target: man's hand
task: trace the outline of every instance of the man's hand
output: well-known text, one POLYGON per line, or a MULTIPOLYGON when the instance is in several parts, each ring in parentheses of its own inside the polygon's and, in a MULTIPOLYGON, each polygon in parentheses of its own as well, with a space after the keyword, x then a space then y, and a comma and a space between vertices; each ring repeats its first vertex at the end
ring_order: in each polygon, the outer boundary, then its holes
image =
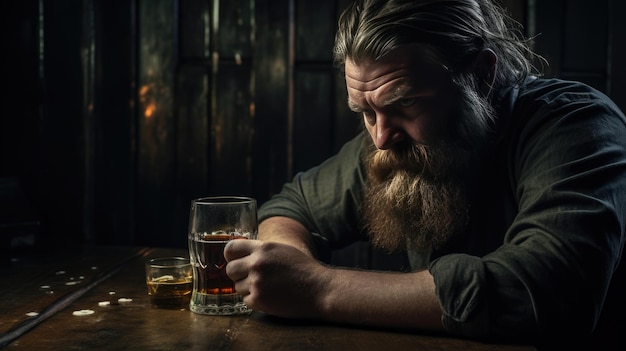
POLYGON ((259 310, 275 316, 291 318, 319 318, 322 310, 323 291, 324 285, 330 281, 331 271, 313 258, 292 246, 282 243, 253 240, 233 240, 228 243, 223 254, 228 262, 226 272, 235 282, 236 291, 242 295, 245 304, 255 310, 259 310))

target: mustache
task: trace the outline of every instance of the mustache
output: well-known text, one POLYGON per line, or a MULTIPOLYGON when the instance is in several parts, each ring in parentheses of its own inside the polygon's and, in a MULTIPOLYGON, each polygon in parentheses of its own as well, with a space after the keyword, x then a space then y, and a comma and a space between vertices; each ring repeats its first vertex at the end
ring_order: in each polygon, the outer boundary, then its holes
POLYGON ((382 181, 387 179, 393 175, 394 171, 401 170, 409 173, 416 174, 422 173, 429 164, 430 157, 427 145, 416 145, 406 143, 398 145, 391 149, 385 150, 380 150, 373 148, 370 154, 369 164, 371 165, 372 175, 375 179, 382 181))
POLYGON ((442 180, 452 176, 463 168, 462 164, 468 155, 465 151, 453 144, 442 142, 434 145, 416 144, 405 143, 397 145, 390 149, 384 150, 373 149, 370 154, 369 161, 369 165, 370 175, 373 180, 380 182, 389 180, 400 172, 412 176, 418 176, 433 181, 442 180))

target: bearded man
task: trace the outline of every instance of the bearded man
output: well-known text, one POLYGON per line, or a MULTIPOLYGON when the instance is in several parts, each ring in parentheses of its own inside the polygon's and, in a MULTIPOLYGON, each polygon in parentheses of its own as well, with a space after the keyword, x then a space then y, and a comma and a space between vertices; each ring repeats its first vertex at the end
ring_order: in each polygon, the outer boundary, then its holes
POLYGON ((226 246, 227 272, 251 309, 286 318, 307 318, 343 323, 401 329, 441 331, 470 338, 528 342, 546 346, 556 339, 578 345, 591 340, 610 292, 611 281, 615 280, 626 236, 626 117, 605 95, 582 83, 536 77, 531 66, 533 55, 502 9, 487 0, 357 0, 341 15, 335 40, 334 59, 345 75, 349 107, 363 118, 364 131, 323 164, 299 174, 260 209, 259 241, 233 241, 226 246), (410 272, 367 271, 328 266, 319 259, 329 251, 363 239, 386 250, 406 253, 412 267, 410 272))

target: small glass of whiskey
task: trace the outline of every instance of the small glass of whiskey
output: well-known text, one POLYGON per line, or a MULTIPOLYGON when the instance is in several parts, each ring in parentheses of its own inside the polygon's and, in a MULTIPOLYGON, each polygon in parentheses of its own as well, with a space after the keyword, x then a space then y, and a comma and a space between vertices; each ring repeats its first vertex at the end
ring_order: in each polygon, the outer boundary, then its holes
POLYGON ((165 257, 161 258, 154 258, 147 261, 145 265, 146 275, 146 282, 151 305, 158 308, 180 309, 189 307, 192 288, 192 267, 188 258, 178 257, 165 257))

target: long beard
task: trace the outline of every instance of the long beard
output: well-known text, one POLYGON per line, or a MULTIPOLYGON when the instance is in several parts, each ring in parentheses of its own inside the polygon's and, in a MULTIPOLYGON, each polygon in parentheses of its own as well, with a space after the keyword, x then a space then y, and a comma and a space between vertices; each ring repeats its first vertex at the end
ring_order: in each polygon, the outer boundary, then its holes
POLYGON ((488 131, 489 120, 493 119, 493 112, 488 102, 483 98, 474 93, 472 87, 462 88, 461 110, 457 113, 455 133, 449 140, 455 139, 456 143, 444 142, 434 145, 400 145, 390 150, 372 150, 367 157, 366 162, 369 183, 366 191, 363 212, 366 227, 372 244, 389 252, 410 249, 439 248, 464 231, 468 221, 468 189, 472 175, 472 166, 488 131))

